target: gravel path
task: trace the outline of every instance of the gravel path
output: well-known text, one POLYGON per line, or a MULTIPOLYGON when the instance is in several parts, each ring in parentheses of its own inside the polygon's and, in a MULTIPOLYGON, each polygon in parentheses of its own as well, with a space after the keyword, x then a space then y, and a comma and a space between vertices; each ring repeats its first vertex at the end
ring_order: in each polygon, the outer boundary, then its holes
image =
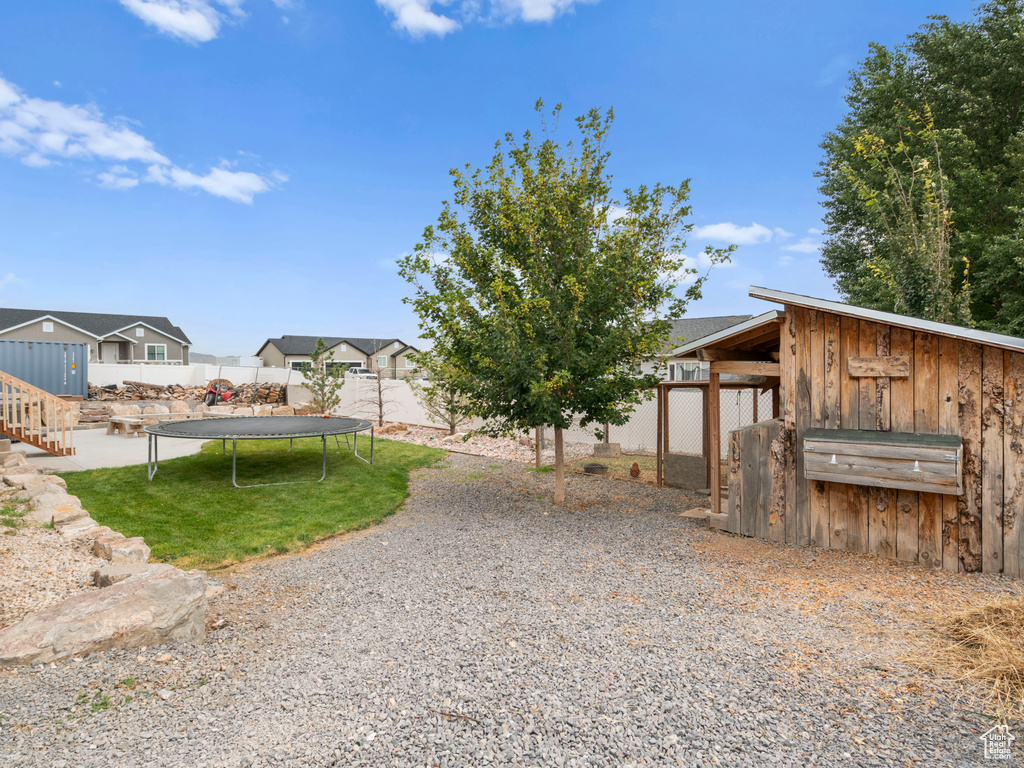
POLYGON ((1006 590, 1002 579, 957 577, 852 555, 790 549, 713 533, 678 514, 693 505, 683 491, 570 475, 566 507, 549 505, 551 476, 470 456, 453 456, 445 468, 420 473, 407 508, 381 526, 317 546, 303 555, 256 563, 227 576, 238 588, 214 602, 213 629, 202 647, 115 652, 0 675, 0 766, 538 766, 987 765, 977 734, 991 726, 948 684, 914 677, 893 660, 902 635, 918 625, 931 600, 960 599, 1006 590))

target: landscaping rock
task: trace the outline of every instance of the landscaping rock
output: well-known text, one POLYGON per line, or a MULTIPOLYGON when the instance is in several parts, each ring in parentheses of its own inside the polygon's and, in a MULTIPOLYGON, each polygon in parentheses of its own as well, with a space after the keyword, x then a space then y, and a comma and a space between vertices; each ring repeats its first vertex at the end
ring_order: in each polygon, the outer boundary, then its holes
POLYGON ((289 406, 278 406, 273 408, 272 415, 278 416, 279 415, 294 415, 294 409, 289 406))
POLYGON ((107 537, 95 539, 92 552, 97 556, 110 560, 112 564, 147 563, 152 553, 142 537, 124 538, 107 537))
MULTIPOLYGON (((166 564, 129 563, 131 564, 105 565, 93 572, 92 577, 94 585, 101 588, 105 588, 121 582, 127 579, 145 574, 154 575, 169 573, 176 570, 173 566, 166 564)), ((208 600, 209 586, 206 590, 208 600)))
POLYGON ((34 475, 28 474, 28 475, 6 476, 11 478, 10 486, 22 489, 24 492, 22 495, 29 498, 42 494, 52 489, 56 492, 64 492, 64 489, 59 487, 56 483, 51 484, 47 482, 47 476, 38 474, 34 475))
POLYGON ((462 442, 464 437, 466 436, 466 433, 456 433, 451 435, 441 438, 441 442, 452 443, 458 442, 462 442))
POLYGON ((170 413, 189 413, 191 410, 186 402, 182 401, 171 401, 168 406, 170 413))
POLYGON ((208 407, 207 414, 210 416, 222 416, 234 414, 235 409, 233 406, 221 405, 208 407))
POLYGON ((55 661, 62 658, 115 648, 129 648, 182 642, 195 643, 204 640, 206 604, 204 579, 172 569, 156 569, 101 590, 80 593, 61 603, 29 615, 17 623, 0 631, 0 667, 55 661))
POLYGON ((26 455, 24 451, 13 451, 0 457, 0 469, 7 471, 10 467, 25 466, 29 466, 27 460, 26 455))
POLYGON ((32 482, 32 478, 38 477, 41 473, 37 467, 30 465, 26 465, 17 467, 17 472, 4 472, 4 482, 7 486, 19 488, 24 488, 26 483, 32 482))
POLYGON ((111 403, 109 406, 109 415, 114 416, 120 416, 141 415, 142 411, 139 405, 128 403, 111 403))
POLYGON ((266 416, 273 415, 274 406, 265 404, 263 405, 258 405, 253 408, 253 415, 258 416, 266 416))
POLYGON ((61 536, 67 539, 75 539, 94 538, 97 534, 100 528, 99 524, 89 516, 87 516, 74 520, 69 520, 63 521, 59 526, 56 522, 54 526, 61 536))
POLYGON ((54 489, 35 496, 31 499, 30 504, 31 508, 36 509, 43 509, 47 508, 54 509, 60 508, 81 509, 81 503, 77 496, 70 495, 62 489, 54 488, 54 489))
POLYGON ((234 408, 233 415, 240 416, 250 416, 254 415, 254 409, 250 407, 243 406, 234 408))

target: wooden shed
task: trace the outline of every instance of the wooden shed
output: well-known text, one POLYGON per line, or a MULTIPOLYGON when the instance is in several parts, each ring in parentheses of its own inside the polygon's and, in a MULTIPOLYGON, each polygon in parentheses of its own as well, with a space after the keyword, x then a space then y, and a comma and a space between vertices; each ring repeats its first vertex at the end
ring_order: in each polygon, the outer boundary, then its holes
POLYGON ((711 388, 721 372, 779 376, 780 417, 728 433, 728 500, 723 505, 718 484, 714 484, 711 523, 730 532, 794 544, 847 549, 953 571, 1001 573, 1018 579, 1024 566, 1024 339, 945 324, 757 287, 749 295, 784 305, 777 342, 767 344, 762 336, 753 345, 727 330, 683 348, 711 362, 711 388))

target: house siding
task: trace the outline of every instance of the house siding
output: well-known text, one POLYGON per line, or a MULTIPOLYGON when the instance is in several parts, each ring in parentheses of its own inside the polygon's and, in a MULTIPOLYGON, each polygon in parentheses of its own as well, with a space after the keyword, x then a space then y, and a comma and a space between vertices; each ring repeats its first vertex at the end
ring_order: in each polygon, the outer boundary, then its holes
POLYGON ((97 346, 97 339, 93 336, 73 329, 63 324, 59 320, 47 321, 41 320, 13 330, 0 331, 0 339, 10 340, 73 343, 83 343, 89 345, 90 355, 90 362, 96 362, 97 346), (53 322, 53 332, 43 332, 43 322, 53 322))

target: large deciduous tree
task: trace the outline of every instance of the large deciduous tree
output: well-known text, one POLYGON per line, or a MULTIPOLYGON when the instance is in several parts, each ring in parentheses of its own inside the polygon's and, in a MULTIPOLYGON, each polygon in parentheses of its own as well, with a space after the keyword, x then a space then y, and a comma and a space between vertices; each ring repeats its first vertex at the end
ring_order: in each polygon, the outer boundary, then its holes
MULTIPOLYGON (((698 297, 708 272, 700 275, 684 254, 689 184, 642 186, 613 198, 606 143, 614 114, 593 109, 575 120, 579 139, 557 144, 560 105, 546 118, 542 102, 537 101, 542 136, 506 134, 486 168, 452 169, 453 200, 444 202, 436 226, 428 226, 414 252, 400 261, 400 273, 416 287, 410 301, 421 320, 422 335, 434 342, 433 354, 455 367, 457 387, 491 434, 515 434, 545 424, 555 431, 555 504, 564 502, 563 430, 574 424, 622 425, 637 404, 648 398, 659 377, 639 371, 641 363, 657 358, 674 320, 682 314, 688 300, 698 297)), ((710 267, 728 258, 729 250, 707 248, 701 260, 710 267)))
MULTIPOLYGON (((941 157, 948 211, 952 213, 949 247, 952 291, 959 297, 966 280, 969 288, 969 314, 981 328, 1008 333, 1024 334, 1024 146, 1024 0, 998 0, 980 5, 974 21, 958 22, 935 16, 902 46, 890 48, 872 44, 869 55, 852 74, 846 101, 850 109, 840 124, 821 142, 825 155, 819 175, 824 198, 826 237, 821 260, 842 294, 856 304, 896 311, 895 296, 882 285, 871 264, 899 260, 900 244, 866 202, 863 185, 881 191, 893 180, 887 163, 872 163, 871 153, 857 151, 865 132, 892 148, 903 142, 907 158, 941 157), (908 113, 923 115, 930 109, 933 131, 906 131, 908 113)), ((904 184, 910 184, 912 163, 899 168, 904 184)))

